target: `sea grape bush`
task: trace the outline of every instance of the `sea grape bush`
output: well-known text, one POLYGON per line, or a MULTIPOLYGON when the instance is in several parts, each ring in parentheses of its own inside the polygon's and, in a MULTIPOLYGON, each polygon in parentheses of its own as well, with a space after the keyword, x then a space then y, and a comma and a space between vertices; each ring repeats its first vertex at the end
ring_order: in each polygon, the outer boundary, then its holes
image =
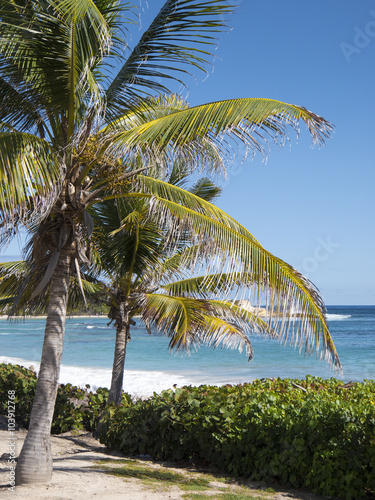
MULTIPOLYGON (((304 380, 274 379, 257 380, 250 384, 217 387, 213 386, 188 387, 163 392, 148 399, 133 402, 128 394, 123 394, 122 406, 106 408, 101 423, 101 442, 128 455, 149 454, 156 459, 184 460, 188 459, 201 460, 217 465, 234 475, 259 480, 274 480, 288 486, 307 488, 319 494, 347 500, 374 498, 375 486, 375 384, 373 380, 360 383, 346 384, 333 378, 328 380, 307 376, 304 380)), ((109 390, 101 388, 94 392, 67 384, 59 386, 52 428, 54 434, 76 429, 95 430, 104 410, 109 390)), ((36 385, 36 373, 18 365, 0 364, 0 414, 7 414, 7 395, 9 390, 15 390, 16 420, 18 424, 27 428, 36 385)))
MULTIPOLYGON (((56 402, 51 431, 54 435, 72 430, 81 429, 85 429, 89 431, 96 429, 101 415, 105 407, 108 396, 108 389, 104 388, 99 388, 94 392, 90 391, 90 386, 86 385, 85 389, 73 386, 70 384, 61 384, 58 389, 56 402)), ((0 364, 0 414, 7 415, 7 395, 9 390, 15 390, 16 423, 28 429, 29 420, 36 387, 37 378, 35 372, 31 370, 18 365, 4 364, 0 364)), ((128 394, 124 394, 122 400, 123 404, 127 404, 132 400, 128 394)))
POLYGON ((15 397, 14 401, 16 410, 15 415, 17 424, 27 428, 36 386, 36 377, 35 372, 17 365, 6 364, 2 363, 0 366, 0 415, 7 415, 8 390, 15 390, 15 397))
POLYGON ((289 486, 307 488, 319 494, 347 500, 373 497, 375 488, 375 381, 346 384, 333 378, 328 380, 308 376, 303 380, 273 379, 257 380, 251 384, 216 387, 210 386, 190 387, 162 392, 145 401, 140 400, 130 405, 110 408, 103 419, 101 442, 126 454, 149 454, 156 459, 202 459, 218 466, 235 475, 257 480, 274 480, 289 486))

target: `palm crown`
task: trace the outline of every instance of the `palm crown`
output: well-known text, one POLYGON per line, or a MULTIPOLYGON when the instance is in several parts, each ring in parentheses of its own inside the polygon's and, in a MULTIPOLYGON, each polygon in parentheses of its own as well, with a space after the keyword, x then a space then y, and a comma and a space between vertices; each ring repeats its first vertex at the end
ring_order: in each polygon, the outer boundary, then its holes
MULTIPOLYGON (((86 148, 94 140, 97 146, 95 157, 101 159, 102 169, 111 167, 111 159, 107 151, 120 148, 122 162, 135 152, 143 154, 148 160, 178 152, 192 139, 211 140, 223 145, 221 134, 230 131, 230 139, 242 141, 252 150, 263 149, 265 139, 276 136, 287 137, 286 124, 296 125, 300 119, 306 123, 315 141, 321 144, 332 128, 328 122, 303 108, 267 99, 235 99, 190 108, 177 99, 174 104, 170 100, 165 116, 153 117, 158 104, 149 100, 151 92, 169 91, 165 83, 186 72, 190 64, 202 70, 209 55, 206 49, 213 43, 215 32, 222 28, 222 15, 231 10, 224 1, 212 0, 207 2, 168 0, 156 18, 110 83, 104 70, 118 59, 122 31, 121 14, 132 11, 129 3, 121 4, 116 1, 61 0, 22 3, 2 2, 0 12, 2 23, 0 50, 2 55, 0 70, 2 135, 0 143, 1 149, 2 172, 9 177, 8 189, 0 193, 1 208, 11 210, 34 195, 34 208, 46 205, 46 190, 50 196, 51 184, 59 180, 59 195, 66 179, 75 187, 85 186, 85 177, 92 171, 86 148)), ((203 161, 197 149, 189 158, 203 161)), ((56 205, 56 197, 48 196, 49 205, 56 205)))
MULTIPOLYGON (((97 250, 97 268, 100 273, 105 273, 109 279, 107 289, 110 300, 109 316, 116 326, 116 342, 109 402, 121 403, 126 344, 130 339, 130 329, 134 315, 140 316, 151 334, 151 325, 170 337, 170 348, 185 349, 204 343, 215 347, 220 344, 241 349, 245 346, 250 360, 253 353, 248 334, 256 332, 277 337, 272 327, 260 318, 230 301, 218 300, 219 296, 227 297, 229 292, 241 282, 241 275, 219 274, 194 276, 198 257, 204 258, 208 241, 202 240, 198 243, 192 243, 188 232, 179 230, 178 239, 171 239, 168 227, 169 217, 162 222, 154 217, 149 205, 152 200, 146 197, 128 198, 124 195, 115 201, 111 200, 97 206, 95 212, 94 244, 97 250)), ((221 191, 207 179, 198 180, 190 191, 193 198, 211 200, 221 191)), ((181 189, 188 172, 186 166, 176 163, 169 178, 169 184, 178 183, 181 189)))

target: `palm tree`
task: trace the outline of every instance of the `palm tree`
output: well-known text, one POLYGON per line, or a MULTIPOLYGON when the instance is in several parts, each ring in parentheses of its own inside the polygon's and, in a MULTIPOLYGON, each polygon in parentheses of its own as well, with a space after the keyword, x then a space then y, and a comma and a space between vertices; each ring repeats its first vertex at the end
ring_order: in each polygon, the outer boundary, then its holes
POLYGON ((248 337, 250 333, 260 333, 284 342, 289 341, 309 354, 322 349, 323 355, 338 369, 342 369, 326 323, 323 304, 314 285, 289 265, 265 250, 250 232, 202 197, 156 178, 143 177, 143 192, 130 193, 115 203, 99 204, 95 218, 98 232, 95 237, 103 265, 109 277, 110 315, 116 326, 116 343, 109 401, 120 404, 126 348, 133 316, 139 315, 150 332, 150 324, 171 337, 170 348, 189 349, 190 345, 210 344, 215 346, 222 342, 228 346, 246 348, 251 360, 252 350, 248 337), (263 320, 256 313, 262 301, 266 301, 267 318, 263 320), (178 219, 179 233, 177 240, 169 239, 174 230, 173 215, 178 219), (299 320, 290 312, 295 309, 299 310, 299 320), (145 201, 152 202, 152 211, 145 201), (245 307, 247 303, 254 305, 251 309, 245 307), (196 274, 199 269, 204 271, 203 275, 196 274), (235 247, 235 254, 230 252, 235 247))
MULTIPOLYGON (((189 108, 178 103, 162 118, 153 119, 154 102, 149 95, 169 92, 169 83, 179 81, 188 74, 188 68, 203 69, 210 55, 207 50, 214 41, 215 33, 223 28, 222 17, 233 9, 223 0, 168 0, 125 61, 121 54, 125 40, 126 16, 133 13, 131 5, 113 0, 22 0, 16 3, 4 0, 0 4, 0 123, 0 171, 1 243, 6 243, 23 227, 34 234, 32 255, 36 266, 46 271, 30 299, 49 287, 49 303, 38 383, 27 436, 17 464, 16 483, 49 482, 52 474, 50 428, 56 395, 64 338, 66 311, 72 271, 81 264, 89 266, 89 248, 94 224, 87 209, 104 196, 120 196, 121 185, 140 172, 133 169, 135 158, 139 158, 141 171, 152 166, 168 164, 171 157, 185 159, 194 167, 206 164, 201 150, 188 147, 191 140, 207 141, 220 147, 223 156, 239 140, 251 151, 266 152, 267 139, 287 138, 289 128, 296 128, 301 120, 306 123, 315 143, 323 144, 333 127, 325 120, 301 107, 266 99, 236 99, 189 108), (117 74, 113 69, 120 64, 117 74)), ((142 178, 148 193, 160 206, 167 197, 151 193, 161 187, 142 178)), ((177 222, 179 215, 173 204, 166 208, 177 222)), ((303 310, 311 318, 310 304, 303 310)), ((319 303, 318 318, 323 318, 319 303)), ((197 229, 195 222, 188 230, 197 229)), ((211 238, 217 240, 218 230, 211 238)))
MULTIPOLYGON (((108 401, 117 405, 121 403, 126 347, 130 337, 130 329, 135 315, 141 316, 149 333, 151 324, 170 337, 170 348, 188 349, 191 343, 197 345, 203 342, 217 346, 221 341, 232 347, 246 348, 250 360, 252 356, 252 348, 246 332, 253 330, 275 336, 274 332, 263 320, 248 312, 227 302, 207 300, 207 295, 218 294, 225 288, 232 287, 236 280, 220 275, 189 278, 192 289, 181 291, 181 280, 178 289, 172 279, 193 273, 197 253, 203 253, 204 241, 192 248, 187 239, 182 241, 180 234, 178 244, 166 241, 168 236, 163 227, 153 221, 147 205, 150 201, 145 199, 129 200, 124 199, 99 204, 95 213, 96 229, 93 235, 100 255, 100 272, 107 275, 107 292, 110 306, 109 317, 116 327, 116 340, 111 384, 108 401)), ((190 191, 195 196, 211 202, 221 191, 206 177, 197 181, 190 191)), ((185 184, 188 173, 186 166, 175 164, 168 181, 181 187, 185 184)))
MULTIPOLYGON (((168 244, 169 229, 154 218, 157 212, 149 210, 150 199, 145 192, 130 193, 118 199, 100 203, 93 214, 96 222, 92 245, 99 255, 93 257, 97 274, 106 274, 107 278, 101 286, 94 278, 81 280, 78 273, 72 281, 70 291, 76 305, 79 294, 79 283, 84 294, 96 294, 101 288, 110 299, 110 318, 116 325, 116 342, 109 401, 120 405, 127 342, 130 340, 130 329, 135 315, 140 315, 150 333, 151 325, 171 337, 170 348, 184 349, 204 343, 216 347, 221 343, 228 347, 245 348, 250 361, 253 353, 248 334, 259 333, 283 341, 288 335, 295 336, 295 345, 301 346, 304 341, 310 352, 314 342, 319 341, 319 335, 308 335, 309 329, 301 330, 285 318, 289 305, 305 300, 319 311, 318 297, 312 285, 295 270, 263 249, 254 237, 232 219, 207 202, 220 192, 208 179, 200 179, 190 192, 178 187, 178 200, 190 199, 186 210, 187 216, 194 224, 194 217, 200 217, 199 205, 203 202, 204 219, 208 220, 214 213, 225 221, 230 239, 241 238, 252 258, 246 266, 247 271, 235 271, 231 269, 201 276, 192 276, 199 258, 204 259, 213 249, 210 241, 205 239, 193 245, 186 227, 183 236, 168 244), (255 307, 249 310, 241 301, 230 300, 230 296, 241 289, 249 294, 253 288, 260 297, 265 297, 258 291, 263 285, 278 293, 283 303, 272 298, 268 308, 268 319, 259 318, 255 307), (288 283, 289 295, 282 292, 288 283), (251 248, 247 240, 256 244, 251 248), (290 293, 295 295, 293 302, 290 293)), ((30 261, 26 270, 25 263, 9 263, 0 265, 0 297, 12 297, 14 304, 14 313, 21 314, 26 306, 34 312, 45 304, 49 291, 30 300, 38 280, 38 269, 30 261)), ((166 189, 173 184, 183 184, 187 171, 184 166, 175 166, 167 183, 160 182, 166 189)), ((323 334, 326 352, 339 369, 340 364, 328 331, 324 330, 323 334)), ((212 218, 210 234, 219 228, 225 241, 222 225, 212 218)), ((210 264, 206 262, 205 269, 212 270, 210 264)), ((199 238, 206 237, 203 229, 199 238)), ((162 200, 166 206, 168 200, 162 200)), ((247 256, 240 256, 245 261, 247 256)))

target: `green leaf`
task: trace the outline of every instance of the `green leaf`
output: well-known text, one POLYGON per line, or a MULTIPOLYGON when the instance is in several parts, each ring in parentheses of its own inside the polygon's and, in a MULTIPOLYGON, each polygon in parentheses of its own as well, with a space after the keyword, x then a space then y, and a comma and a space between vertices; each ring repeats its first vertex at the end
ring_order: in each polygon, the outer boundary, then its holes
POLYGON ((183 83, 178 74, 186 75, 191 67, 203 71, 212 55, 206 50, 214 45, 216 33, 223 30, 224 25, 223 16, 233 10, 233 6, 221 0, 208 0, 203 3, 196 0, 167 0, 160 11, 133 50, 107 90, 106 95, 111 116, 118 113, 128 106, 151 92, 169 92, 167 85, 168 80, 183 83))

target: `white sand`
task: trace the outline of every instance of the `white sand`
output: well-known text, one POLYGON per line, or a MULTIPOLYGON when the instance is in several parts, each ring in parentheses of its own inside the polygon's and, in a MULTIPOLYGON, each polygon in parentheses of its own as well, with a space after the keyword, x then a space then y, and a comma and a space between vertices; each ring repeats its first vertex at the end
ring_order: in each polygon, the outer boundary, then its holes
MULTIPOLYGON (((38 485, 16 486, 14 491, 9 491, 9 471, 6 460, 0 461, 0 498, 6 500, 10 499, 17 500, 67 500, 78 499, 82 500, 93 499, 115 500, 119 499, 140 500, 164 500, 168 499, 175 500, 182 498, 181 491, 176 486, 176 491, 155 491, 143 486, 140 481, 131 479, 124 479, 109 475, 103 472, 90 469, 99 460, 105 458, 119 459, 119 454, 111 454, 105 453, 105 447, 87 434, 76 436, 67 433, 62 436, 52 436, 52 445, 54 468, 51 485, 38 485)), ((0 458, 4 452, 9 454, 9 436, 8 431, 0 431, 0 458)), ((20 452, 26 431, 20 429, 17 433, 16 455, 20 452)))

